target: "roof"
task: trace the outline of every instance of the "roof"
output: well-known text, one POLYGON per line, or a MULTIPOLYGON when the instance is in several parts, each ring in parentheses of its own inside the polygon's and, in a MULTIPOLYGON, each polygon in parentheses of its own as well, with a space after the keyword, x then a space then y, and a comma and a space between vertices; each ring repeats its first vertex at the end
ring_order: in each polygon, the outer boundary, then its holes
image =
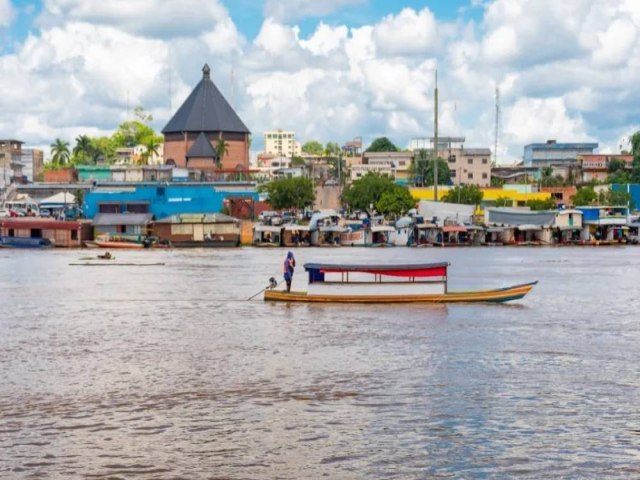
POLYGON ((210 78, 210 67, 205 64, 203 68, 203 77, 182 105, 163 129, 161 133, 202 132, 225 132, 250 133, 247 128, 210 78))
POLYGON ((188 151, 186 155, 187 158, 219 158, 217 153, 202 131, 194 143, 188 151))
POLYGON ((220 213, 189 213, 185 214, 178 214, 171 216, 165 217, 156 221, 155 223, 162 223, 177 224, 181 223, 185 224, 214 223, 235 223, 239 221, 237 219, 228 215, 220 213))
POLYGON ((488 148, 468 148, 463 150, 463 154, 466 155, 482 155, 491 156, 491 150, 488 148))
POLYGON ((40 206, 44 207, 48 205, 59 205, 76 204, 76 197, 72 193, 66 192, 60 192, 52 196, 47 198, 40 201, 40 206))
POLYGON ((446 276, 446 268, 450 265, 447 261, 437 263, 413 264, 354 264, 350 265, 338 264, 306 263, 304 266, 305 270, 319 270, 323 272, 357 272, 376 273, 395 276, 434 276, 434 272, 438 276, 446 276))
POLYGON ((144 225, 152 219, 153 215, 148 213, 122 213, 118 214, 110 213, 99 213, 93 218, 93 226, 130 225, 134 226, 139 225, 144 225))
POLYGON ((52 219, 46 219, 30 217, 23 217, 19 218, 8 218, 0 219, 0 226, 4 228, 21 229, 31 229, 54 230, 77 230, 81 228, 81 223, 77 221, 60 221, 52 219))

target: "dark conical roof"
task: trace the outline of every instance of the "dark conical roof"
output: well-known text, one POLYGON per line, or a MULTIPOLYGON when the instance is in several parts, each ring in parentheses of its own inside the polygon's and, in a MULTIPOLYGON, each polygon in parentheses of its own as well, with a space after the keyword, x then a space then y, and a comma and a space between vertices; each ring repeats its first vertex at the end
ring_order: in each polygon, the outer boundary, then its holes
POLYGON ((200 132, 223 132, 250 133, 242 121, 211 80, 209 66, 205 64, 203 68, 203 77, 186 100, 163 129, 161 133, 200 132))
POLYGON ((194 143, 186 154, 186 158, 213 158, 217 159, 218 156, 215 150, 207 139, 205 134, 202 131, 194 143))

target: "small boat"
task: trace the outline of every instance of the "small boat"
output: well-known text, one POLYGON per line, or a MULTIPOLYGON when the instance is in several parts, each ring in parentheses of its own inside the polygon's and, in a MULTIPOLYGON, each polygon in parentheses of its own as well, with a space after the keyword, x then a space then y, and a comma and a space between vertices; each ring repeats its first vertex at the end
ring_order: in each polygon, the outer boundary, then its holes
POLYGON ((43 238, 17 237, 13 236, 0 236, 0 247, 13 248, 39 249, 44 248, 50 248, 54 246, 52 242, 49 239, 43 238))
MULTIPOLYGON (((98 248, 111 249, 141 249, 149 246, 144 244, 146 243, 123 237, 118 236, 114 237, 109 235, 100 235, 96 237, 92 243, 98 248)), ((86 245, 89 242, 85 242, 86 245)))
POLYGON ((303 266, 308 273, 309 284, 307 292, 288 292, 274 289, 265 289, 264 300, 273 301, 296 302, 357 303, 414 303, 491 302, 498 303, 521 299, 536 285, 537 281, 499 289, 470 291, 449 291, 447 275, 448 261, 439 263, 387 265, 348 265, 308 263, 303 266))

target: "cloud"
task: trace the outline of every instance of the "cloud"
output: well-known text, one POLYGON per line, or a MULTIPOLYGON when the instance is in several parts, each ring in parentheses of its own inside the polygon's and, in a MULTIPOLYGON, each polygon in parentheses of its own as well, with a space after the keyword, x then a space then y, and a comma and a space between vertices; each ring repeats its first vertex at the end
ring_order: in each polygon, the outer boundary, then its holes
POLYGON ((42 13, 38 23, 43 27, 49 27, 66 23, 70 21, 79 21, 88 23, 115 27, 128 33, 159 38, 188 37, 197 36, 211 30, 212 25, 228 20, 228 13, 219 0, 182 0, 178 2, 165 0, 44 0, 42 13))
POLYGON ((11 25, 15 17, 15 12, 13 8, 10 0, 0 0, 0 28, 12 26, 11 25))
POLYGON ((406 8, 396 15, 389 15, 373 28, 373 38, 380 53, 387 55, 423 55, 435 52, 439 48, 438 25, 435 18, 430 10, 426 8, 418 12, 410 8, 406 8))
POLYGON ((0 55, 0 89, 13 93, 3 98, 0 129, 33 144, 49 144, 57 136, 71 141, 78 133, 107 134, 127 117, 127 111, 140 104, 155 116, 154 128, 161 129, 201 77, 202 64, 209 63, 214 81, 253 132, 259 149, 262 131, 279 127, 295 130, 300 140, 341 141, 361 135, 366 143, 384 134, 400 145, 407 145, 412 137, 430 136, 433 129, 433 72, 438 67, 440 94, 440 135, 464 135, 468 147, 493 147, 496 85, 500 87, 502 113, 499 156, 502 162, 520 159, 524 144, 555 138, 559 141, 596 140, 610 148, 640 125, 640 115, 635 107, 640 98, 640 3, 635 0, 498 0, 475 2, 485 15, 479 20, 442 21, 428 9, 397 8, 395 12, 358 27, 321 21, 307 34, 292 19, 319 15, 366 2, 351 0, 324 2, 293 0, 267 3, 265 18, 255 38, 245 38, 228 14, 221 0, 173 3, 163 0, 103 1, 45 0, 39 26, 10 54, 0 55))
POLYGON ((347 7, 365 4, 367 0, 267 0, 264 10, 266 18, 271 18, 280 22, 312 17, 318 17, 330 14, 342 8, 347 7))

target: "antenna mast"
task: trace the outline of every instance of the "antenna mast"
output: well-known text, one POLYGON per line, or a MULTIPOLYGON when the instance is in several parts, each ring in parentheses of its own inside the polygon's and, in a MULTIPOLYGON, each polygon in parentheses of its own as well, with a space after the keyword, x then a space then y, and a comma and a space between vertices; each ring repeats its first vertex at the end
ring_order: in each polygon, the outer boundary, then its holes
POLYGON ((435 74, 434 102, 435 103, 434 108, 434 167, 433 171, 434 177, 434 201, 438 201, 438 97, 437 74, 437 68, 435 74))
POLYGON ((494 165, 497 165, 497 161, 499 136, 500 114, 501 114, 500 107, 500 90, 498 86, 496 86, 495 93, 495 127, 494 150, 494 165))

